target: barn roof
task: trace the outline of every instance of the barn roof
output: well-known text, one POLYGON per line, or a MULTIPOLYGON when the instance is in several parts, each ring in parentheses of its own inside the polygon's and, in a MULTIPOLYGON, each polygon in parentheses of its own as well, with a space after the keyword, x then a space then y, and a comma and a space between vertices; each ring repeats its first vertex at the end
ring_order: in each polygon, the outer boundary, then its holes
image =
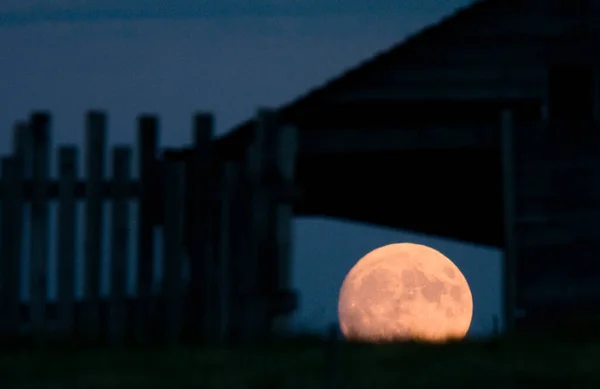
MULTIPOLYGON (((304 108, 323 96, 347 88, 385 67, 391 62, 401 57, 409 50, 425 41, 441 36, 445 31, 459 26, 463 23, 476 19, 481 15, 487 14, 491 10, 508 7, 523 0, 476 0, 465 7, 459 8, 436 23, 428 26, 387 49, 382 51, 324 83, 314 88, 292 101, 278 108, 278 113, 284 118, 304 108)), ((237 144, 244 143, 243 140, 250 136, 251 130, 255 122, 255 118, 251 118, 234 127, 230 132, 220 138, 221 147, 228 148, 228 144, 237 144)))

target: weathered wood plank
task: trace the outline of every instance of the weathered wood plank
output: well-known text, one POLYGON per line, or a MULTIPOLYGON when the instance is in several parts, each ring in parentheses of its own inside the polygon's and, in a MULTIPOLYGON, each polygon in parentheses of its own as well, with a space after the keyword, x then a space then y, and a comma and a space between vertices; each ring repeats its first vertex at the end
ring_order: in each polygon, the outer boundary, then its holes
POLYGON ((9 333, 18 331, 22 327, 19 313, 21 274, 21 263, 23 251, 23 199, 22 182, 25 176, 26 163, 30 155, 31 139, 31 133, 28 123, 20 121, 16 123, 13 129, 13 143, 12 148, 13 156, 5 162, 8 166, 3 167, 3 176, 1 182, 3 187, 7 188, 0 198, 2 205, 2 234, 0 238, 2 242, 2 248, 3 268, 0 272, 0 276, 5 274, 2 285, 3 310, 1 314, 5 321, 4 329, 9 333))
POLYGON ((518 285, 516 283, 517 277, 516 272, 518 259, 517 254, 516 217, 517 218, 515 204, 516 197, 515 190, 515 179, 514 128, 512 115, 510 111, 504 111, 501 116, 500 131, 500 158, 502 166, 503 209, 504 237, 503 279, 504 287, 504 304, 505 330, 510 332, 514 329, 517 292, 518 285))
POLYGON ((462 80, 422 81, 398 81, 387 84, 375 85, 363 89, 345 93, 338 97, 333 97, 325 101, 345 102, 389 100, 388 101, 412 100, 445 99, 456 101, 489 100, 499 99, 512 100, 542 99, 544 90, 544 82, 536 80, 519 81, 507 79, 485 82, 478 80, 462 80))
POLYGON ((246 288, 245 278, 247 277, 246 268, 248 263, 246 258, 247 248, 247 228, 246 224, 247 210, 246 204, 247 200, 246 186, 244 180, 244 167, 243 160, 236 160, 230 162, 232 178, 231 185, 229 213, 230 217, 228 221, 229 225, 228 238, 229 260, 229 330, 228 339, 233 343, 237 343, 243 341, 243 329, 246 312, 244 310, 245 299, 244 295, 246 288))
POLYGON ((519 276, 522 284, 519 290, 519 297, 529 310, 534 311, 541 306, 568 307, 575 307, 583 301, 594 302, 596 311, 600 301, 598 291, 597 275, 600 270, 600 264, 597 259, 600 254, 600 248, 595 240, 586 240, 571 244, 555 244, 537 247, 519 248, 519 256, 528 259, 522 263, 519 276))
POLYGON ((109 340, 114 346, 123 343, 126 328, 125 324, 126 314, 125 309, 127 273, 126 268, 128 258, 130 238, 129 233, 130 222, 129 215, 129 200, 127 194, 127 187, 131 178, 131 149, 127 147, 114 147, 113 152, 113 168, 112 177, 114 184, 114 189, 112 205, 111 244, 110 299, 110 309, 109 340))
POLYGON ((515 228, 520 241, 519 248, 537 248, 558 244, 571 245, 575 246, 578 242, 585 241, 600 241, 600 214, 591 212, 584 213, 576 212, 577 213, 568 214, 546 219, 529 221, 519 220, 515 228))
POLYGON ((452 42, 446 42, 439 40, 429 45, 412 46, 410 52, 401 63, 414 65, 421 64, 425 66, 440 66, 451 62, 453 66, 493 65, 500 66, 522 66, 526 64, 534 65, 558 59, 560 55, 566 58, 572 57, 580 60, 597 57, 597 53, 591 52, 594 47, 584 40, 576 40, 551 36, 530 36, 516 34, 496 37, 472 35, 468 39, 462 38, 457 39, 452 42))
POLYGON ((300 137, 300 150, 304 153, 323 153, 342 152, 346 153, 359 152, 378 152, 404 150, 433 149, 468 149, 491 148, 498 144, 494 136, 495 131, 492 126, 484 127, 480 126, 440 127, 426 129, 412 129, 408 128, 386 129, 354 129, 332 130, 314 132, 310 131, 303 132, 300 137))
POLYGON ((460 84, 465 83, 473 83, 482 84, 502 82, 515 82, 516 85, 546 82, 546 68, 544 64, 516 64, 510 67, 501 66, 492 63, 488 65, 466 64, 461 66, 453 63, 448 63, 442 66, 418 66, 409 64, 405 65, 400 64, 394 67, 392 72, 373 75, 375 85, 381 85, 385 86, 384 82, 388 82, 392 85, 407 83, 414 86, 423 85, 433 85, 447 82, 460 84))
POLYGON ((68 146, 59 148, 59 194, 57 223, 58 239, 57 251, 58 269, 58 319, 61 336, 66 338, 71 335, 74 327, 74 313, 73 309, 75 300, 75 263, 76 243, 79 237, 76 225, 77 221, 76 210, 76 199, 74 195, 75 183, 77 179, 77 148, 68 146))
POLYGON ((47 183, 51 158, 50 151, 50 115, 46 113, 33 113, 30 119, 30 123, 32 135, 32 156, 33 196, 31 206, 30 265, 30 283, 31 327, 33 336, 38 342, 42 342, 45 329, 45 318, 44 313, 47 296, 47 276, 49 237, 49 214, 47 198, 47 183))
MULTIPOLYGON (((136 200, 142 195, 141 183, 133 181, 128 183, 126 190, 127 199, 136 200)), ((47 198, 53 200, 59 199, 59 182, 55 180, 47 182, 47 198)), ((115 191, 114 185, 110 180, 105 180, 102 184, 101 195, 105 200, 111 200, 115 191)), ((30 202, 33 196, 33 184, 31 180, 25 180, 22 185, 22 197, 25 202, 30 202)), ((85 199, 85 190, 86 182, 83 180, 78 180, 75 184, 74 195, 77 200, 85 199)), ((278 191, 280 197, 293 196, 299 195, 294 191, 290 191, 291 188, 272 188, 273 191, 278 191)), ((10 191, 10 188, 5 188, 0 181, 0 197, 4 195, 5 191, 10 191)), ((213 190, 208 194, 214 198, 219 195, 218 190, 213 190)))
POLYGON ((153 275, 153 265, 155 256, 153 218, 155 203, 154 198, 156 190, 164 190, 156 187, 155 172, 157 164, 155 160, 158 146, 158 118, 151 115, 143 115, 138 118, 138 137, 137 141, 139 178, 140 182, 140 199, 138 207, 137 224, 137 295, 140 301, 136 315, 135 333, 137 343, 146 343, 150 340, 147 328, 147 323, 150 312, 153 275))
MULTIPOLYGON (((47 180, 47 199, 56 200, 59 198, 59 181, 55 180, 47 180)), ((111 199, 114 191, 114 184, 109 180, 103 180, 100 185, 100 189, 99 190, 102 198, 111 199)), ((33 182, 30 178, 26 180, 22 181, 22 197, 24 200, 29 202, 33 197, 33 182)), ((86 180, 78 179, 74 184, 74 195, 76 199, 86 199, 86 180)), ((127 197, 131 199, 137 199, 139 196, 141 191, 140 184, 134 181, 129 183, 126 189, 127 197)), ((6 188, 0 184, 0 196, 3 196, 5 190, 11 190, 10 188, 6 188)))
POLYGON ((191 174, 189 180, 191 200, 187 203, 192 207, 186 212, 192 212, 191 218, 193 222, 191 235, 187 240, 190 245, 190 294, 188 311, 190 328, 200 330, 203 343, 210 343, 216 340, 218 329, 218 302, 216 298, 217 284, 214 243, 216 234, 213 227, 214 203, 212 194, 216 189, 212 172, 212 140, 214 132, 214 121, 212 115, 199 113, 194 118, 194 139, 193 162, 191 166, 191 174))
POLYGON ((87 341, 93 344, 98 343, 100 332, 98 314, 98 303, 100 295, 100 280, 102 255, 103 223, 103 200, 100 193, 102 180, 104 179, 104 172, 106 145, 106 114, 99 112, 89 112, 86 117, 86 188, 84 248, 85 268, 84 297, 86 301, 86 308, 84 321, 87 341))
POLYGON ((532 179, 530 183, 524 183, 518 193, 516 198, 518 203, 517 212, 525 214, 538 214, 546 212, 551 212, 584 211, 598 206, 598 197, 600 191, 596 182, 590 180, 587 185, 580 184, 579 186, 587 189, 580 191, 574 190, 556 185, 547 184, 546 186, 539 180, 532 179))
POLYGON ((244 244, 245 249, 243 265, 244 269, 240 287, 241 295, 243 299, 244 328, 242 328, 242 341, 251 341, 263 338, 268 335, 265 331, 268 325, 267 321, 268 305, 267 297, 268 283, 264 282, 266 277, 261 271, 268 263, 268 249, 269 197, 264 188, 267 144, 267 135, 268 127, 274 125, 275 115, 271 110, 262 109, 257 112, 257 122, 253 141, 248 148, 245 155, 243 175, 244 199, 245 234, 246 240, 244 244))
MULTIPOLYGON (((269 234, 269 240, 273 245, 273 252, 272 275, 274 283, 273 288, 270 292, 272 308, 274 315, 271 329, 275 335, 282 335, 287 332, 289 319, 287 309, 293 307, 285 307, 286 303, 284 296, 290 295, 291 289, 291 260, 292 232, 294 211, 293 206, 293 201, 276 199, 271 195, 269 201, 272 208, 272 217, 269 234)), ((272 144, 267 169, 273 176, 268 181, 274 180, 276 185, 284 187, 293 187, 298 147, 298 133, 297 128, 290 126, 275 126, 268 129, 272 144)))
POLYGON ((182 329, 183 299, 184 291, 182 275, 184 253, 183 244, 183 234, 185 186, 185 165, 178 161, 170 161, 167 156, 165 163, 165 184, 166 188, 164 210, 165 215, 164 232, 164 279, 165 337, 168 344, 175 344, 179 342, 182 329))
POLYGON ((2 162, 2 181, 14 189, 1 198, 1 206, 0 213, 2 217, 1 221, 0 250, 0 332, 4 335, 10 336, 19 330, 19 323, 20 267, 20 256, 21 236, 17 226, 22 225, 22 212, 21 214, 19 186, 17 181, 18 177, 16 162, 14 157, 3 157, 2 162))
POLYGON ((235 224, 235 220, 232 220, 232 211, 234 211, 232 201, 234 200, 233 191, 235 190, 234 181, 236 177, 235 172, 236 166, 232 163, 227 163, 222 166, 220 184, 219 208, 218 237, 218 246, 216 251, 218 287, 219 331, 217 335, 217 339, 218 343, 223 344, 227 342, 230 334, 231 305, 231 276, 232 260, 231 256, 232 252, 231 247, 232 241, 232 228, 235 224))
MULTIPOLYGON (((570 279, 543 279, 538 282, 532 282, 527 289, 523 291, 523 300, 530 306, 532 311, 547 308, 559 309, 570 308, 576 311, 581 307, 586 307, 597 313, 597 307, 600 300, 600 287, 596 280, 591 279, 575 282, 570 279)), ((552 325, 550 322, 546 324, 552 325)))

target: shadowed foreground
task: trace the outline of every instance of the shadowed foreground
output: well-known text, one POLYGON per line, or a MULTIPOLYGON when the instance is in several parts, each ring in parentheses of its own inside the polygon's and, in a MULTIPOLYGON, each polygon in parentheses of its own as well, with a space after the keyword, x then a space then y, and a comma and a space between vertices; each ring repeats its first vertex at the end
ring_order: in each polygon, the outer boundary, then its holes
POLYGON ((331 343, 310 341, 252 349, 220 351, 181 350, 159 351, 104 351, 59 353, 41 352, 0 355, 0 376, 3 380, 3 389, 22 388, 84 388, 88 389, 143 388, 230 388, 234 389, 251 388, 271 389, 282 388, 443 388, 530 388, 538 385, 548 388, 597 388, 600 384, 600 342, 564 341, 545 342, 534 340, 527 342, 512 341, 479 343, 460 343, 441 346, 429 346, 413 344, 386 346, 353 345, 340 342, 334 347, 331 343))

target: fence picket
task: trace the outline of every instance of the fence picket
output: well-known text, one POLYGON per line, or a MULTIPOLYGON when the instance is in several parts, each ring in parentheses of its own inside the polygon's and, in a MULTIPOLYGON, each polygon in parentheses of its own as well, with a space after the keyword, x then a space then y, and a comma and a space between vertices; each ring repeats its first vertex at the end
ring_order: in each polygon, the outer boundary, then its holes
POLYGON ((50 151, 50 116, 46 113, 34 113, 31 118, 32 144, 32 169, 33 181, 31 210, 30 263, 30 322, 33 335, 37 342, 43 342, 46 324, 45 315, 47 296, 47 277, 49 234, 49 215, 47 189, 51 156, 50 151))
POLYGON ((165 219, 164 248, 164 278, 163 289, 164 293, 165 331, 167 344, 176 344, 180 339, 182 327, 182 301, 184 290, 182 279, 184 250, 182 245, 183 239, 183 225, 185 185, 185 166, 179 161, 170 160, 165 154, 166 161, 165 168, 165 187, 169 189, 165 193, 164 215, 165 219))
POLYGON ((50 147, 51 116, 44 112, 33 112, 28 121, 15 124, 11 156, 0 157, 0 332, 7 339, 25 333, 41 344, 51 339, 78 340, 80 334, 88 345, 102 345, 105 333, 109 344, 120 345, 131 340, 144 345, 163 337, 170 344, 180 343, 189 328, 190 339, 216 342, 255 341, 269 334, 268 321, 274 307, 271 292, 287 288, 287 264, 289 249, 291 206, 285 199, 292 181, 294 153, 297 146, 295 131, 291 128, 280 133, 274 127, 272 112, 260 111, 255 136, 243 141, 241 152, 233 155, 214 146, 212 115, 203 113, 195 115, 193 125, 194 142, 185 150, 166 150, 163 164, 158 161, 158 118, 149 114, 138 118, 138 180, 132 177, 132 149, 123 145, 112 150, 112 176, 105 179, 105 163, 107 143, 107 118, 104 112, 89 111, 85 121, 84 177, 79 177, 77 146, 61 145, 58 149, 58 178, 50 179, 50 167, 53 162, 50 147), (57 302, 48 301, 48 265, 50 245, 50 204, 55 201, 58 207, 53 229, 57 231, 57 302), (164 230, 163 277, 160 290, 154 293, 155 230, 158 225, 164 230), (29 231, 29 302, 20 302, 22 276, 24 226, 29 231), (109 297, 105 300, 101 294, 101 272, 105 237, 110 245, 109 297), (77 243, 83 226, 83 301, 78 301, 76 291, 77 243), (136 219, 137 236, 131 236, 129 209, 131 199, 139 203, 136 219), (103 237, 103 206, 108 200, 112 215, 109 236, 103 237), (137 245, 137 274, 128 274, 131 244, 137 245), (190 284, 184 284, 183 271, 188 248, 190 264, 190 284), (130 276, 136 279, 135 296, 129 298, 126 286, 130 276), (84 225, 79 227, 78 202, 84 201, 84 225), (154 332, 155 322, 163 323, 161 335, 154 332), (29 222, 23 217, 27 205, 31 208, 29 222), (270 180, 269 169, 277 171, 277 180, 270 180), (264 266, 271 266, 273 275, 264 271, 264 266), (268 279, 277 273, 280 280, 268 279))
POLYGON ((135 328, 136 342, 145 343, 149 341, 148 325, 151 303, 151 295, 153 276, 153 266, 155 250, 154 245, 154 216, 156 203, 155 198, 156 187, 155 170, 157 165, 155 160, 158 146, 158 120, 155 116, 145 115, 138 119, 138 163, 140 186, 140 193, 137 221, 138 234, 137 239, 137 296, 139 301, 137 307, 135 328))
POLYGON ((19 222, 22 223, 22 217, 19 213, 19 184, 16 170, 16 162, 14 157, 3 157, 2 162, 2 199, 0 212, 2 217, 0 243, 0 328, 4 337, 19 330, 19 302, 20 256, 19 247, 21 242, 18 228, 19 222))
POLYGON ((111 344, 119 344, 123 342, 126 328, 124 324, 126 319, 126 263, 128 256, 128 246, 130 239, 128 232, 130 222, 129 215, 129 202, 127 188, 131 178, 131 150, 126 147, 115 147, 113 151, 113 170, 112 174, 113 190, 112 215, 111 237, 110 290, 110 323, 109 335, 111 344))
POLYGON ((86 177, 85 228, 84 250, 85 260, 85 280, 84 285, 85 295, 84 321, 87 341, 92 344, 99 341, 99 324, 100 274, 102 255, 103 212, 102 185, 104 177, 104 163, 106 144, 106 116, 100 112, 88 112, 86 119, 86 177))
POLYGON ((74 326, 75 284, 75 252, 78 235, 75 227, 77 222, 76 209, 75 187, 77 179, 77 149, 73 147, 60 147, 59 152, 59 189, 57 225, 58 235, 57 255, 58 267, 58 318, 61 337, 68 338, 74 326))

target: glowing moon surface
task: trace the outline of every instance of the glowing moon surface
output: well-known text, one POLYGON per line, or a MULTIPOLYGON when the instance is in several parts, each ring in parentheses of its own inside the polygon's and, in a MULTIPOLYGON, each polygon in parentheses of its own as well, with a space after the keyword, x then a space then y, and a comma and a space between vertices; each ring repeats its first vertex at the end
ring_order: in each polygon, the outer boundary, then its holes
POLYGON ((436 250, 426 246, 415 244, 403 243, 384 246, 372 251, 359 260, 349 272, 343 282, 339 297, 338 312, 341 329, 345 339, 372 342, 381 342, 405 340, 415 340, 435 342, 442 342, 451 339, 461 339, 466 335, 471 323, 473 307, 472 295, 467 280, 455 264, 448 258, 436 250))

